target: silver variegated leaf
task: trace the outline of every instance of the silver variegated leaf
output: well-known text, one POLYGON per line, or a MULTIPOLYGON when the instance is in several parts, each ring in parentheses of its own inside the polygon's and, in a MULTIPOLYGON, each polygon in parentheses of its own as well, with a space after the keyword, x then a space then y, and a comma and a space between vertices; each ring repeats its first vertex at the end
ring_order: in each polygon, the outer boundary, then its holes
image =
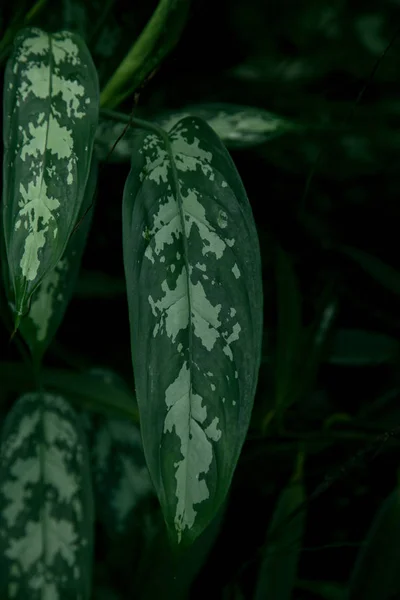
POLYGON ((4 150, 3 173, 3 223, 6 252, 14 298, 16 321, 17 326, 22 315, 26 314, 30 297, 44 278, 57 264, 62 257, 81 210, 91 159, 94 137, 98 119, 99 94, 97 73, 88 50, 79 36, 65 31, 52 34, 33 28, 23 30, 16 36, 12 53, 7 65, 4 83, 4 115, 3 130, 4 150))
POLYGON ((21 397, 12 408, 6 419, 1 437, 0 490, 0 597, 19 600, 33 600, 75 598, 90 599, 92 552, 93 503, 88 453, 84 436, 79 425, 78 417, 68 403, 60 396, 34 393, 21 397))
POLYGON ((208 103, 210 104, 188 106, 181 111, 170 112, 160 116, 156 121, 167 131, 171 130, 177 122, 186 116, 196 116, 206 121, 210 127, 214 130, 228 148, 244 148, 256 146, 285 133, 299 128, 299 126, 287 119, 260 108, 226 103, 208 103))
POLYGON ((125 186, 123 206, 123 246, 131 330, 132 355, 145 456, 170 531, 177 542, 190 542, 200 534, 212 519, 226 496, 247 430, 253 403, 259 368, 262 332, 262 287, 259 245, 252 213, 243 185, 228 152, 212 129, 200 119, 190 117, 181 121, 163 138, 156 133, 143 132, 135 138, 130 172, 125 186))
POLYGON ((140 501, 147 496, 151 495, 153 488, 145 461, 139 428, 129 421, 121 419, 110 419, 102 418, 97 420, 98 424, 94 437, 92 448, 92 467, 97 504, 97 512, 111 535, 123 533, 126 527, 128 519, 140 501))
POLYGON ((35 362, 39 362, 44 352, 53 338, 61 322, 74 290, 88 233, 91 223, 93 211, 91 207, 96 186, 98 173, 97 160, 93 156, 91 169, 85 192, 81 214, 80 223, 69 239, 65 252, 53 270, 46 275, 32 296, 29 306, 29 313, 21 319, 20 332, 29 347, 35 362))
MULTIPOLYGON (((212 103, 188 106, 176 111, 168 111, 152 119, 168 131, 180 120, 188 116, 196 116, 205 120, 221 139, 227 148, 246 148, 256 146, 283 134, 301 128, 297 124, 263 109, 255 107, 225 103, 212 103)), ((96 132, 96 152, 99 159, 114 162, 126 162, 130 160, 135 128, 129 128, 113 149, 115 143, 126 128, 127 124, 106 118, 102 118, 96 132)))
MULTIPOLYGON (((91 428, 91 449, 92 471, 96 501, 96 512, 110 535, 120 534, 124 532, 129 518, 140 501, 154 492, 145 460, 139 428, 129 420, 94 415, 90 418, 91 428)), ((126 383, 115 373, 105 369, 98 368, 90 370, 90 375, 97 380, 103 382, 105 390, 109 390, 111 399, 115 389, 126 389, 126 383)))

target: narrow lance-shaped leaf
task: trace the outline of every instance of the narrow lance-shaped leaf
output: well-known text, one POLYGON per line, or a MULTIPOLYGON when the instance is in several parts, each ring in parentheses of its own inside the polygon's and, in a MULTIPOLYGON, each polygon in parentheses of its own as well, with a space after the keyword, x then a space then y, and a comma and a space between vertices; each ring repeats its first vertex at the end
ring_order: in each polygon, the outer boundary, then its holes
POLYGON ((21 319, 20 332, 30 349, 35 361, 39 361, 55 334, 63 318, 66 309, 73 293, 93 213, 91 206, 96 185, 98 172, 97 161, 93 156, 91 169, 85 192, 79 225, 72 234, 62 257, 53 270, 48 273, 33 294, 29 306, 29 313, 21 319))
POLYGON ((305 526, 305 512, 302 508, 306 498, 304 484, 302 478, 302 455, 299 456, 300 467, 290 483, 284 488, 280 495, 269 527, 261 565, 255 592, 254 600, 260 600, 274 598, 281 600, 291 600, 295 583, 300 550, 305 526))
POLYGON ((172 49, 178 41, 185 25, 191 0, 160 0, 152 16, 142 32, 103 89, 101 95, 101 105, 113 108, 122 102, 129 94, 133 93, 160 63, 172 49))
POLYGON ((1 437, 0 490, 0 509, 2 517, 0 531, 0 597, 19 600, 33 600, 75 598, 90 599, 92 552, 93 504, 88 454, 85 439, 76 414, 67 402, 61 397, 48 394, 27 394, 19 399, 7 416, 1 437))
POLYGON ((333 336, 327 357, 327 361, 331 364, 346 366, 367 366, 378 365, 395 361, 400 356, 400 345, 399 340, 378 332, 355 329, 338 329, 333 336))
POLYGON ((3 124, 4 155, 3 168, 3 224, 7 259, 13 291, 17 326, 21 316, 27 312, 30 297, 43 279, 57 264, 63 254, 80 212, 89 171, 95 130, 97 125, 99 95, 97 73, 85 44, 78 36, 65 31, 50 35, 38 29, 29 28, 21 31, 16 37, 12 54, 7 64, 4 83, 3 124))
POLYGON ((123 231, 124 259, 131 326, 132 355, 145 456, 169 528, 175 541, 191 542, 208 525, 226 496, 247 430, 255 392, 260 361, 262 330, 262 286, 259 246, 251 209, 242 183, 228 152, 211 128, 199 119, 190 117, 179 122, 168 135, 142 132, 135 138, 131 170, 125 186, 123 209, 123 231))

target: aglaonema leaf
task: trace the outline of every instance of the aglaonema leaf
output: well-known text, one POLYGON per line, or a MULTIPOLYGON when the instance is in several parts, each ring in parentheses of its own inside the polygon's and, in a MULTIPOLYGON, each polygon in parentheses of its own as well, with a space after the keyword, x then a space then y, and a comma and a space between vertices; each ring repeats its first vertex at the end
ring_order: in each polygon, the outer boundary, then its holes
MULTIPOLYGON (((206 121, 218 135, 227 148, 237 149, 253 147, 266 142, 290 131, 297 130, 300 126, 282 117, 256 107, 226 103, 210 103, 186 106, 179 110, 165 112, 155 116, 151 119, 168 131, 180 120, 188 116, 196 116, 206 121)), ((132 138, 136 135, 135 127, 126 129, 126 123, 115 119, 107 118, 107 111, 103 111, 104 115, 100 122, 96 132, 95 150, 99 159, 115 162, 128 162, 131 157, 132 138), (115 147, 113 146, 123 132, 125 134, 115 147)), ((127 119, 127 115, 122 115, 127 119)))
POLYGON ((146 459, 172 538, 179 543, 192 542, 213 518, 226 496, 248 427, 257 381, 261 350, 262 326, 262 287, 259 245, 251 208, 240 178, 228 152, 212 129, 200 119, 190 117, 182 120, 168 134, 141 132, 135 139, 132 156, 132 167, 125 186, 123 205, 123 243, 131 332, 132 355, 143 442, 146 459))
POLYGON ((208 103, 188 106, 181 110, 164 114, 156 119, 166 130, 170 130, 175 124, 185 116, 196 116, 206 121, 219 136, 228 148, 246 148, 256 146, 287 132, 302 128, 293 122, 260 108, 250 106, 225 103, 208 103))
POLYGON ((74 290, 84 249, 92 218, 93 211, 91 209, 98 175, 97 160, 93 157, 91 170, 87 184, 79 224, 72 234, 62 257, 52 271, 46 275, 32 296, 29 306, 29 313, 21 319, 20 332, 29 347, 35 362, 39 362, 44 352, 53 338, 61 322, 74 290))
POLYGON ((4 80, 3 125, 4 154, 3 167, 3 224, 7 261, 13 293, 16 327, 28 311, 30 298, 40 283, 56 266, 63 255, 81 209, 90 166, 94 137, 98 119, 99 90, 96 70, 85 44, 78 36, 65 31, 50 35, 33 27, 21 31, 15 38, 12 54, 8 61, 4 80))
MULTIPOLYGON (((145 460, 139 427, 128 419, 100 417, 92 415, 91 420, 93 427, 93 433, 91 437, 91 460, 97 513, 110 536, 114 537, 125 532, 129 520, 140 501, 154 493, 145 460)), ((111 397, 115 389, 124 388, 126 384, 121 380, 117 374, 109 370, 96 368, 89 371, 92 377, 103 382, 104 387, 108 389, 111 397)))
POLYGON ((66 401, 60 396, 34 393, 22 396, 13 407, 6 418, 1 437, 0 490, 0 509, 2 517, 0 532, 0 598, 41 600, 45 598, 80 598, 86 600, 90 599, 92 558, 93 502, 86 440, 80 427, 77 415, 66 401))
POLYGON ((114 536, 124 532, 129 518, 140 501, 144 498, 154 493, 144 456, 139 428, 130 421, 116 418, 110 419, 102 418, 97 420, 97 426, 92 446, 92 464, 98 514, 110 535, 114 536))

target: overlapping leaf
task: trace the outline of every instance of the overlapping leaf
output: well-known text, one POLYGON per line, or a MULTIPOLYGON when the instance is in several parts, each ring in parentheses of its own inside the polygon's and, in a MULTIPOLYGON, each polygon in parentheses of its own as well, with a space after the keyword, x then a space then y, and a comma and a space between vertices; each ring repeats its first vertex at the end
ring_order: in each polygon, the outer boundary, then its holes
MULTIPOLYGON (((221 139, 227 148, 246 148, 256 146, 291 131, 301 128, 301 126, 261 108, 227 103, 211 103, 187 106, 177 111, 169 111, 155 117, 152 119, 168 131, 180 120, 188 116, 196 116, 205 120, 221 139)), ((114 162, 130 161, 135 128, 129 128, 113 150, 111 156, 109 154, 116 141, 126 128, 125 123, 102 117, 96 132, 96 151, 100 160, 110 160, 114 162)))
MULTIPOLYGON (((154 492, 145 461, 140 432, 138 426, 127 419, 118 418, 96 417, 92 416, 90 420, 92 432, 91 439, 91 460, 94 485, 97 502, 97 512, 111 537, 124 532, 129 518, 140 501, 154 492)), ((127 385, 113 372, 108 370, 95 368, 91 370, 90 374, 93 379, 102 382, 104 387, 109 393, 111 402, 115 389, 124 389, 127 385)), ((88 417, 90 413, 82 413, 88 417)))
POLYGON ((3 224, 7 259, 13 293, 17 326, 21 316, 27 313, 30 296, 61 259, 80 212, 89 171, 94 137, 98 116, 98 82, 96 70, 84 42, 77 36, 68 32, 48 34, 38 29, 31 28, 23 30, 16 36, 13 51, 7 65, 4 84, 4 119, 3 130, 4 150, 3 173, 3 224))
POLYGON ((200 119, 190 117, 179 122, 167 136, 143 132, 136 137, 132 157, 132 168, 125 187, 123 207, 124 259, 131 326, 132 354, 144 449, 149 470, 163 509, 166 521, 176 540, 190 542, 204 530, 225 498, 248 427, 256 386, 260 360, 262 329, 262 289, 259 247, 251 209, 244 189, 230 156, 213 130, 200 119))
POLYGON ((19 399, 7 417, 1 437, 0 489, 0 509, 2 517, 0 531, 0 598, 28 599, 33 600, 71 598, 90 599, 91 582, 93 506, 88 454, 84 438, 76 414, 62 397, 48 394, 27 394, 19 399))
POLYGON ((86 188, 82 211, 81 222, 72 235, 62 257, 52 271, 47 274, 32 296, 28 314, 21 319, 20 332, 28 345, 35 360, 40 360, 45 350, 54 336, 61 322, 72 295, 80 266, 81 260, 92 218, 91 206, 96 185, 98 172, 97 161, 93 158, 91 170, 86 188))
POLYGON ((275 598, 281 600, 291 600, 297 571, 297 566, 305 525, 305 512, 302 508, 305 501, 305 493, 304 484, 301 477, 296 477, 285 487, 280 495, 268 532, 255 593, 254 600, 260 600, 268 598, 275 598))
POLYGON ((142 499, 150 495, 153 489, 144 457, 140 433, 138 427, 127 420, 102 418, 101 421, 97 420, 97 425, 92 446, 92 462, 94 482, 98 507, 98 513, 110 534, 113 535, 121 533, 125 530, 128 520, 135 508, 142 499))

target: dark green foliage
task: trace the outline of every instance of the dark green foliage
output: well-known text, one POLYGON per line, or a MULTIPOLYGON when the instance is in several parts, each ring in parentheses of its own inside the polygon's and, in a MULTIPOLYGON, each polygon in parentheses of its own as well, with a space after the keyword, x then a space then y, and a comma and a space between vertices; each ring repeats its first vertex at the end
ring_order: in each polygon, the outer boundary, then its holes
MULTIPOLYGON (((83 425, 91 456, 95 509, 92 597, 96 600, 210 599, 233 600, 261 598, 266 589, 271 600, 393 600, 398 596, 400 413, 399 342, 400 255, 399 251, 400 199, 400 39, 394 38, 400 21, 399 2, 304 0, 287 4, 279 0, 171 0, 153 38, 136 56, 146 57, 103 103, 117 112, 102 112, 94 143, 99 165, 96 205, 80 212, 74 233, 84 240, 92 218, 81 269, 64 316, 49 338, 42 369, 32 368, 27 327, 14 334, 9 279, 3 238, 0 268, 0 419, 7 424, 20 394, 39 392, 61 396, 79 413, 79 436, 83 425), (263 350, 252 419, 226 501, 217 516, 193 545, 178 552, 169 545, 164 518, 144 467, 135 379, 132 372, 130 330, 122 249, 121 204, 132 148, 140 149, 141 121, 129 122, 132 109, 134 117, 169 129, 188 114, 204 119, 221 138, 243 182, 256 224, 261 254, 264 299, 263 350), (293 477, 293 463, 305 459, 293 477), (111 149, 127 127, 127 132, 110 155, 111 149)), ((16 35, 24 27, 38 27, 50 33, 66 29, 80 36, 90 50, 102 92, 153 17, 158 1, 90 0, 19 0, 6 6, 0 17, 0 63, 3 73, 16 35)), ((157 385, 175 368, 168 359, 162 373, 151 373, 157 385)), ((13 484, 15 461, 8 463, 2 459, 13 484)), ((147 316, 140 310, 135 324, 143 326, 147 316)), ((27 445, 20 450, 24 459, 35 452, 27 445)), ((150 367, 143 354, 142 373, 150 367)), ((10 513, 0 513, 0 521, 5 523, 10 513)), ((2 594, 11 599, 14 587, 2 594)), ((178 460, 171 453, 170 468, 178 460)), ((136 286, 145 285, 138 274, 136 286)))

